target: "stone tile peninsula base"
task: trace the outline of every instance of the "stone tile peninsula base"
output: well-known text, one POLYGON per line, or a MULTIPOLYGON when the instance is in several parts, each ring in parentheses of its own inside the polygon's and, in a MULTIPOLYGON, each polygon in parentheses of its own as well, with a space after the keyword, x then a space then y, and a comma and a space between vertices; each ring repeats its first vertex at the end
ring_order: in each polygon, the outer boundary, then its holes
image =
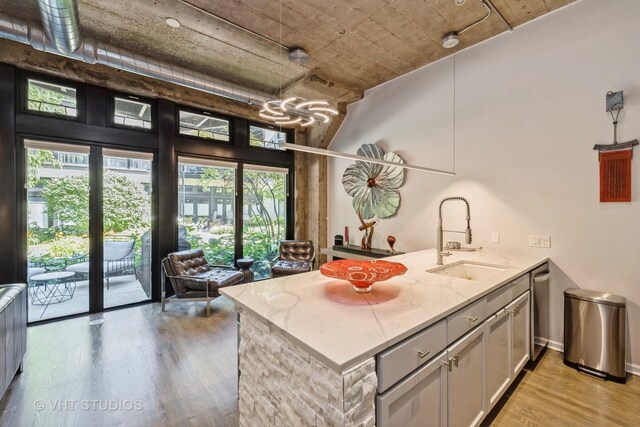
POLYGON ((354 426, 373 427, 375 423, 375 401, 377 382, 374 358, 370 358, 344 372, 338 372, 328 367, 284 334, 280 329, 273 327, 252 313, 239 307, 239 423, 241 427, 266 426, 354 426))

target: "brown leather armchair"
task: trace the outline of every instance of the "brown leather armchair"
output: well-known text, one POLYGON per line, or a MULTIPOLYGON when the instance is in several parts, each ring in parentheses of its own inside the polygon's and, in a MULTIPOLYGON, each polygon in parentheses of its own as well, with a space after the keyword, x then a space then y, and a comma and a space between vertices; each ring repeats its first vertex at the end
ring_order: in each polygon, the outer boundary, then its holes
POLYGON ((165 303, 172 301, 207 301, 207 316, 210 316, 210 301, 220 296, 219 289, 223 287, 239 284, 243 281, 243 274, 230 266, 213 266, 209 265, 202 249, 190 249, 169 254, 162 262, 163 269, 161 298, 162 302, 162 311, 165 311, 165 303), (175 295, 170 297, 166 297, 166 281, 168 277, 174 291, 175 295))
POLYGON ((271 264, 271 277, 273 278, 302 273, 312 271, 315 258, 315 253, 313 241, 297 240, 284 240, 280 242, 279 251, 279 255, 271 264))

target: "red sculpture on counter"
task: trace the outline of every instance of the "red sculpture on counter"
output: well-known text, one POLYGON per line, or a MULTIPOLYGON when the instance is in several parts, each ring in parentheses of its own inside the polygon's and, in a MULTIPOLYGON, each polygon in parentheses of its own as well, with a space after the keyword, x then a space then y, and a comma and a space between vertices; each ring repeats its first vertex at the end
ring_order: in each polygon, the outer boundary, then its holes
POLYGON ((371 292, 372 286, 375 282, 384 281, 396 276, 404 274, 408 269, 402 264, 394 262, 379 260, 349 260, 345 259, 330 262, 322 265, 319 270, 323 275, 328 277, 346 280, 350 282, 354 285, 354 290, 358 292, 371 292))
POLYGON ((391 254, 395 254, 398 252, 396 251, 395 251, 394 247, 396 240, 396 238, 395 237, 390 235, 390 236, 387 237, 387 242, 390 247, 390 249, 389 253, 391 254))

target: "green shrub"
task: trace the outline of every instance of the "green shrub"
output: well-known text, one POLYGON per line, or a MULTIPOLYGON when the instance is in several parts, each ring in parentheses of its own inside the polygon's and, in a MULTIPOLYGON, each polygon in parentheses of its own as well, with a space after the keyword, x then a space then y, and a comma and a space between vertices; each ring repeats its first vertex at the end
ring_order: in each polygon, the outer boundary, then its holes
POLYGON ((65 236, 54 240, 48 245, 49 249, 48 253, 55 258, 69 258, 75 255, 81 255, 88 254, 89 250, 89 239, 87 238, 75 236, 65 236))

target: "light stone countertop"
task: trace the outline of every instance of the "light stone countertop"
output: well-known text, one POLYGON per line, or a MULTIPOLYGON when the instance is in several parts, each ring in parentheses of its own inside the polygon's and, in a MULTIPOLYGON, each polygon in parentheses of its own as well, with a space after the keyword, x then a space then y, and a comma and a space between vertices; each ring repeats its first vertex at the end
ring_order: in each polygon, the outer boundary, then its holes
POLYGON ((471 281, 429 273, 425 270, 437 267, 435 248, 391 257, 384 259, 402 263, 409 269, 405 274, 373 285, 373 291, 368 294, 356 293, 349 282, 325 277, 317 271, 224 288, 219 291, 242 308, 265 320, 273 327, 277 327, 311 354, 337 372, 343 372, 430 325, 547 261, 548 257, 513 257, 480 251, 474 252, 455 252, 445 259, 445 264, 466 260, 509 266, 509 268, 490 279, 482 281, 471 281))

